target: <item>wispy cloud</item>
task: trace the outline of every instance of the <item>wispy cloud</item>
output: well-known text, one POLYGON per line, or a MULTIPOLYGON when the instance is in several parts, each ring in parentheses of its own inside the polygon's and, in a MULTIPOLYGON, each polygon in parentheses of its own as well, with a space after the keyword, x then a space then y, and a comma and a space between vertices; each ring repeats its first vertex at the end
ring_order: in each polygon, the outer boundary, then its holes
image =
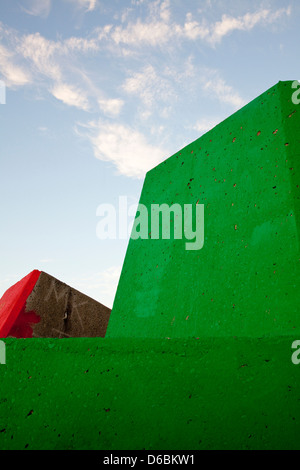
POLYGON ((221 20, 209 23, 205 18, 200 21, 189 12, 183 24, 176 23, 171 21, 171 13, 169 0, 160 2, 159 0, 150 4, 150 12, 146 20, 142 21, 139 17, 135 22, 129 22, 125 26, 121 25, 115 26, 110 28, 110 38, 114 43, 118 45, 122 44, 131 47, 140 48, 145 45, 152 46, 161 46, 171 41, 190 40, 194 41, 199 40, 203 41, 209 45, 214 46, 222 41, 223 38, 234 31, 249 31, 259 24, 264 25, 272 24, 283 17, 291 15, 291 7, 282 8, 275 10, 267 9, 263 9, 237 17, 227 15, 223 15, 221 20))
POLYGON ((29 84, 33 84, 46 88, 49 93, 66 105, 76 107, 87 112, 91 107, 95 110, 99 109, 106 115, 114 117, 119 115, 124 104, 123 100, 115 97, 109 98, 99 89, 80 65, 87 54, 94 53, 99 49, 99 39, 96 33, 92 38, 72 37, 62 40, 50 40, 38 33, 23 35, 19 35, 14 31, 4 31, 8 40, 9 48, 0 44, 0 72, 5 80, 7 87, 18 86, 29 84))
MULTIPOLYGON (((37 74, 46 77, 56 83, 71 82, 64 74, 67 67, 72 68, 75 55, 94 53, 106 47, 113 53, 126 55, 130 54, 130 50, 140 50, 144 45, 161 48, 168 43, 172 45, 181 41, 202 41, 207 44, 214 47, 222 41, 224 37, 235 31, 249 31, 259 24, 264 25, 274 23, 284 16, 291 14, 291 7, 282 8, 277 10, 263 9, 237 17, 223 15, 220 21, 210 23, 204 19, 200 21, 188 13, 183 24, 172 22, 171 8, 168 0, 157 0, 148 4, 148 15, 144 21, 139 17, 132 21, 119 25, 108 24, 94 30, 88 37, 71 37, 61 41, 50 40, 37 33, 20 36, 2 30, 3 37, 7 36, 7 46, 2 45, 0 52, 0 67, 3 75, 7 78, 8 84, 22 85, 30 82, 30 77, 35 76, 35 83, 38 79, 37 74), (120 49, 121 44, 127 48, 120 49), (24 59, 27 63, 27 69, 25 64, 24 59)), ((139 93, 141 98, 149 103, 157 93, 164 96, 161 90, 167 90, 166 83, 156 76, 153 66, 148 65, 142 71, 138 72, 129 77, 124 85, 124 90, 128 93, 139 93), (146 82, 142 84, 142 79, 146 77, 146 82)), ((51 0, 42 1, 32 0, 25 5, 29 6, 32 14, 44 14, 51 8, 51 0)), ((95 9, 97 5, 96 0, 69 0, 90 11, 95 9)))
POLYGON ((170 0, 164 0, 160 5, 159 14, 161 19, 166 22, 169 22, 171 17, 170 0))
POLYGON ((82 8, 86 10, 87 12, 95 10, 95 9, 97 5, 97 0, 66 0, 73 3, 80 8, 82 8))
POLYGON ((77 55, 81 56, 94 51, 98 48, 95 39, 89 39, 77 37, 71 37, 63 41, 57 41, 49 40, 38 33, 23 36, 16 39, 16 51, 21 57, 27 61, 27 70, 31 70, 32 82, 45 85, 50 93, 56 98, 69 106, 74 106, 85 111, 90 110, 88 95, 91 94, 97 100, 101 93, 94 84, 90 81, 85 73, 78 66, 77 70, 74 63, 77 55), (46 82, 42 81, 45 77, 46 82))
POLYGON ((86 53, 92 51, 97 51, 99 48, 99 43, 96 38, 88 39, 80 37, 72 37, 70 38, 65 40, 63 44, 61 46, 65 51, 67 53, 71 51, 86 53))
POLYGON ((157 73, 155 69, 152 65, 146 65, 141 72, 134 72, 131 76, 127 78, 122 87, 125 92, 139 97, 147 107, 152 107, 154 103, 160 103, 164 101, 168 101, 172 98, 174 98, 174 91, 171 82, 157 73))
POLYGON ((287 15, 288 17, 291 13, 291 7, 286 7, 288 8, 283 8, 273 11, 269 9, 262 9, 256 12, 252 13, 248 13, 242 16, 236 17, 228 16, 223 14, 221 21, 216 22, 211 29, 210 33, 208 34, 207 38, 210 43, 214 45, 220 42, 227 35, 231 33, 236 30, 245 31, 249 31, 253 29, 256 25, 260 24, 264 25, 273 23, 282 17, 287 15))
POLYGON ((100 108, 103 112, 105 114, 109 116, 115 117, 119 115, 121 111, 124 104, 124 101, 120 99, 99 99, 98 102, 100 108))
POLYGON ((238 109, 246 104, 246 100, 240 96, 240 95, 232 86, 227 84, 224 79, 220 76, 218 71, 210 69, 205 69, 205 71, 201 80, 203 90, 212 97, 213 97, 222 103, 229 105, 234 109, 238 109))
POLYGON ((194 20, 192 14, 188 13, 186 16, 186 20, 183 26, 177 25, 176 27, 176 31, 179 36, 192 40, 205 39, 209 36, 210 30, 204 19, 201 24, 198 21, 194 20))
POLYGON ((156 46, 169 41, 173 34, 170 26, 162 21, 143 22, 139 19, 136 23, 131 23, 125 27, 119 26, 112 28, 111 35, 111 39, 117 44, 123 44, 133 46, 140 48, 144 45, 156 46))
MULTIPOLYGON (((263 27, 291 14, 291 7, 274 9, 268 8, 256 10, 242 15, 222 15, 219 20, 210 21, 200 13, 189 13, 175 21, 175 13, 169 0, 142 1, 136 0, 111 19, 111 23, 102 22, 103 26, 94 28, 86 34, 63 38, 57 37, 50 39, 40 33, 24 34, 5 28, 0 22, 0 73, 9 88, 32 84, 43 94, 49 93, 64 104, 89 113, 100 111, 104 121, 88 122, 86 129, 96 157, 103 160, 112 162, 120 173, 129 177, 142 178, 147 170, 159 163, 168 153, 162 143, 152 143, 155 137, 151 129, 164 129, 164 138, 169 133, 165 122, 186 108, 187 101, 191 104, 191 113, 195 109, 191 97, 195 91, 199 100, 203 94, 235 110, 247 103, 239 90, 225 80, 220 71, 206 68, 194 57, 195 53, 187 49, 193 42, 209 48, 216 47, 229 35, 237 31, 250 31, 259 26, 263 27), (108 83, 105 68, 97 69, 94 63, 106 64, 109 53, 108 77, 113 77, 112 83, 108 83), (173 53, 176 47, 182 48, 182 53, 188 52, 185 56, 173 53), (109 65, 119 65, 113 75, 109 65), (148 129, 140 131, 147 119, 148 129), (90 57, 98 59, 91 62, 90 57)), ((95 10, 98 4, 97 0, 67 0, 86 12, 95 10)), ((43 14, 42 5, 45 13, 51 6, 51 1, 37 3, 33 0, 25 5, 31 5, 31 12, 43 14)), ((210 123, 198 120, 198 131, 205 132, 210 123)), ((189 126, 186 120, 183 126, 189 126)))
POLYGON ((32 64, 32 70, 34 73, 38 73, 51 79, 57 81, 62 79, 62 73, 57 56, 63 52, 63 48, 61 43, 49 40, 44 37, 39 33, 25 35, 17 40, 17 52, 32 64))
POLYGON ((0 44, 0 71, 2 74, 5 81, 7 87, 12 87, 23 86, 31 82, 31 77, 29 72, 24 68, 16 63, 15 54, 0 44))
POLYGON ((24 0, 22 5, 20 5, 21 9, 28 14, 34 16, 38 16, 43 18, 47 18, 50 12, 51 8, 51 0, 24 0))
POLYGON ((60 83, 53 87, 51 91, 54 97, 57 99, 70 106, 74 106, 85 111, 89 110, 89 105, 88 100, 83 90, 77 89, 74 86, 66 84, 60 83))
POLYGON ((93 147, 95 157, 103 161, 111 162, 117 169, 120 174, 134 178, 143 178, 146 172, 164 160, 169 153, 165 149, 157 147, 148 143, 146 137, 140 132, 122 124, 110 123, 105 122, 91 122, 87 125, 83 125, 81 129, 77 127, 77 132, 89 139, 93 147))

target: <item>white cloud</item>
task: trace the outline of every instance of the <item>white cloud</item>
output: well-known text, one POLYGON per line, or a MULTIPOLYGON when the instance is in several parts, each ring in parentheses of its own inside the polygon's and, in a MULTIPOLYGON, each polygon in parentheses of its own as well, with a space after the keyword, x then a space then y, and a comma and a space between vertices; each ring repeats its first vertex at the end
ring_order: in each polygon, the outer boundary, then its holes
POLYGON ((29 73, 25 69, 19 65, 15 64, 14 54, 6 48, 0 44, 0 73, 3 77, 5 81, 6 87, 22 86, 27 84, 31 82, 31 77, 29 73))
POLYGON ((167 101, 174 96, 174 91, 170 81, 158 75, 156 71, 152 65, 146 65, 141 72, 134 73, 131 77, 127 78, 122 88, 129 94, 138 95, 146 106, 151 107, 155 103, 160 103, 163 101, 167 101))
POLYGON ((290 15, 291 11, 291 7, 279 9, 273 12, 269 9, 263 9, 259 11, 252 13, 248 13, 242 16, 236 18, 225 15, 222 16, 222 20, 215 23, 211 31, 210 35, 208 39, 211 44, 215 44, 222 41, 223 37, 229 34, 234 30, 249 31, 253 29, 258 23, 265 24, 269 24, 273 23, 283 16, 286 15, 290 15))
POLYGON ((79 37, 71 37, 63 41, 57 41, 49 40, 39 33, 35 33, 33 34, 25 35, 18 40, 16 49, 19 54, 33 64, 35 71, 55 81, 63 81, 63 69, 71 68, 74 72, 74 66, 72 62, 74 61, 75 53, 79 54, 83 54, 97 51, 99 48, 99 42, 97 37, 90 39, 79 37), (74 55, 70 56, 72 52, 74 55))
POLYGON ((111 162, 117 169, 120 174, 130 177, 139 179, 144 177, 145 173, 164 160, 169 153, 163 149, 155 146, 148 143, 144 135, 137 131, 121 124, 114 124, 98 122, 99 123, 91 122, 86 126, 82 126, 88 128, 90 132, 87 136, 91 141, 93 148, 95 157, 103 161, 111 162))
POLYGON ((166 42, 172 37, 173 33, 169 25, 162 21, 156 21, 144 23, 139 19, 136 23, 132 23, 128 24, 125 28, 118 26, 112 29, 111 36, 112 39, 117 45, 122 43, 128 45, 139 47, 139 48, 146 44, 147 45, 156 46, 166 42))
POLYGON ((124 101, 120 99, 99 99, 98 102, 100 108, 103 112, 109 116, 111 116, 115 117, 119 115, 124 104, 124 101))
POLYGON ((200 22, 193 18, 192 13, 187 13, 185 23, 182 25, 170 22, 171 15, 170 8, 170 2, 167 0, 160 2, 160 0, 150 3, 150 13, 146 21, 142 21, 139 17, 136 22, 129 23, 125 26, 110 27, 110 36, 114 43, 118 45, 122 44, 139 48, 144 45, 155 46, 161 46, 172 40, 184 39, 196 41, 200 39, 213 46, 221 42, 224 37, 232 32, 237 30, 244 31, 249 31, 259 24, 265 25, 273 23, 284 16, 291 14, 291 7, 283 8, 273 11, 270 9, 263 9, 237 17, 223 15, 221 20, 210 24, 204 20, 200 22))
POLYGON ((25 59, 29 59, 34 65, 35 69, 37 72, 54 80, 62 80, 62 75, 61 68, 54 56, 62 52, 62 46, 59 42, 51 41, 45 38, 38 33, 23 36, 17 49, 19 53, 21 53, 25 59))
POLYGON ((88 39, 77 37, 72 37, 63 41, 56 41, 48 40, 39 33, 25 35, 18 41, 17 50, 19 54, 28 61, 37 83, 41 83, 43 76, 48 80, 47 87, 51 94, 68 105, 76 107, 86 111, 90 108, 88 101, 88 94, 94 95, 98 99, 99 92, 92 82, 88 78, 87 74, 74 64, 75 53, 80 54, 86 53, 97 50, 98 47, 96 39, 88 39), (70 82, 74 81, 75 73, 77 81, 84 82, 81 87, 70 82), (72 60, 69 59, 72 53, 72 60))
POLYGON ((39 16, 43 18, 45 18, 49 15, 51 8, 51 0, 23 0, 23 5, 21 5, 22 10, 26 12, 28 14, 34 16, 39 16))
POLYGON ((226 84, 225 80, 218 75, 217 71, 211 70, 206 69, 206 72, 202 75, 207 75, 208 77, 202 80, 202 86, 204 90, 209 94, 217 99, 222 103, 228 104, 234 108, 234 109, 238 109, 242 107, 246 104, 246 100, 242 98, 238 92, 234 90, 232 86, 226 84))
MULTIPOLYGON (((291 14, 291 7, 281 8, 273 11, 269 9, 263 9, 237 17, 223 15, 220 21, 211 24, 204 20, 200 22, 193 18, 191 13, 187 14, 183 25, 171 22, 170 0, 157 0, 153 2, 134 2, 135 5, 145 3, 148 7, 150 13, 144 22, 139 18, 134 22, 117 26, 109 25, 94 29, 92 38, 78 37, 71 37, 63 41, 48 40, 39 33, 20 36, 14 31, 5 30, 0 23, 1 34, 8 39, 8 46, 0 46, 0 68, 8 86, 19 86, 34 82, 38 84, 45 78, 51 81, 47 84, 48 89, 57 83, 73 83, 70 72, 75 70, 74 62, 80 54, 94 53, 104 47, 103 42, 108 41, 107 45, 110 51, 124 56, 146 45, 161 48, 181 40, 195 41, 200 40, 212 46, 216 46, 226 36, 232 32, 238 30, 249 31, 259 24, 263 25, 273 23, 284 16, 291 14), (125 47, 121 48, 122 43, 125 47)), ((153 102, 164 98, 166 94, 172 95, 171 82, 158 77, 153 67, 149 66, 134 74, 126 80, 123 89, 128 93, 139 95, 146 105, 150 107, 153 102)), ((31 14, 42 15, 46 14, 51 6, 51 0, 28 0, 25 5, 31 14)), ((68 0, 89 11, 94 10, 97 5, 97 0, 68 0)), ((118 103, 112 101, 105 110, 106 104, 101 102, 102 110, 112 115, 118 115, 118 103)), ((240 98, 227 90, 227 95, 223 101, 235 102, 237 107, 241 102, 240 98)), ((92 83, 88 91, 98 101, 100 94, 92 83)), ((76 70, 79 75, 80 65, 76 70)), ((85 103, 82 109, 87 108, 85 103)))
POLYGON ((96 51, 99 49, 99 45, 96 39, 97 38, 92 39, 88 39, 79 37, 72 37, 64 41, 63 45, 61 47, 65 49, 66 52, 71 51, 83 52, 96 51))
POLYGON ((184 59, 182 59, 176 63, 169 64, 164 66, 164 74, 168 79, 177 84, 186 85, 191 78, 196 77, 198 84, 198 79, 196 76, 196 68, 194 62, 194 57, 191 55, 184 59))
POLYGON ((207 37, 209 34, 209 28, 204 24, 206 23, 201 24, 193 19, 191 13, 188 13, 186 17, 186 21, 182 29, 178 24, 176 30, 180 35, 181 35, 189 39, 194 40, 198 39, 199 38, 203 39, 207 37))
POLYGON ((82 90, 80 90, 71 85, 66 84, 62 83, 57 83, 51 90, 51 92, 55 98, 70 106, 74 106, 80 109, 87 111, 89 108, 89 104, 87 98, 82 90))
POLYGON ((137 6, 141 5, 141 4, 145 3, 145 0, 131 0, 131 4, 137 6))
POLYGON ((95 10, 95 9, 97 5, 97 0, 67 0, 74 3, 80 8, 84 8, 87 12, 95 10))
POLYGON ((150 20, 157 18, 158 19, 159 17, 162 21, 167 22, 169 21, 171 16, 170 5, 170 0, 154 0, 154 1, 146 3, 147 6, 149 11, 149 16, 150 20))
POLYGON ((164 0, 161 5, 160 8, 160 18, 165 22, 169 22, 171 16, 170 5, 170 0, 164 0))
POLYGON ((98 40, 101 41, 105 39, 109 39, 109 35, 113 27, 113 25, 109 24, 102 27, 100 27, 96 29, 98 40))
MULTIPOLYGON (((90 110, 89 100, 99 104, 100 109, 106 114, 113 117, 118 116, 124 104, 123 100, 112 98, 102 99, 103 93, 97 87, 82 67, 76 65, 76 60, 82 60, 82 55, 92 52, 93 53, 99 49, 100 41, 96 30, 93 37, 88 39, 83 37, 71 37, 63 41, 50 40, 38 33, 19 36, 12 30, 5 31, 0 22, 0 31, 6 34, 8 38, 13 37, 10 43, 10 50, 0 44, 0 71, 7 86, 20 86, 28 83, 43 84, 53 96, 67 105, 76 107, 85 111, 90 110), (25 65, 25 67, 15 64, 14 61, 25 65)), ((104 27, 105 34, 109 33, 110 27, 104 27)))

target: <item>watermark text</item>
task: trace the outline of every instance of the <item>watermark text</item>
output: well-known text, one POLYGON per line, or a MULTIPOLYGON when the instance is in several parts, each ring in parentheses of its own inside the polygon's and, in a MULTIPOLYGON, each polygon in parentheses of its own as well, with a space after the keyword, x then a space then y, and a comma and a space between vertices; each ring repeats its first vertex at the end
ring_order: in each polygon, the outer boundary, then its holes
POLYGON ((119 197, 119 207, 117 211, 113 204, 101 204, 97 209, 96 215, 101 218, 97 225, 96 233, 98 238, 102 240, 109 239, 113 240, 118 239, 126 239, 129 237, 134 240, 143 239, 160 240, 186 240, 185 247, 186 250, 199 250, 203 248, 204 244, 204 204, 174 204, 170 206, 167 204, 151 204, 149 208, 143 204, 128 206, 126 196, 119 197), (128 217, 132 217, 136 214, 134 221, 131 224, 128 217))
POLYGON ((0 80, 0 104, 6 104, 6 87, 4 81, 0 80))
POLYGON ((296 89, 296 90, 292 95, 292 100, 293 104, 297 105, 300 104, 300 80, 295 80, 292 84, 292 89, 296 89))
POLYGON ((6 363, 6 346, 4 342, 2 341, 0 341, 0 365, 5 365, 6 363))

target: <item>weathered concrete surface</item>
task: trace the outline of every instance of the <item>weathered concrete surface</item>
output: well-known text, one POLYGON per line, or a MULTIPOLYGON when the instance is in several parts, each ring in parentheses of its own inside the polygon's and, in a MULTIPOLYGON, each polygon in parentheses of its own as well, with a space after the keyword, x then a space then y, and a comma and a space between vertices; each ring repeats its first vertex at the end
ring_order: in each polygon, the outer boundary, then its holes
MULTIPOLYGON (((98 302, 83 294, 44 272, 34 271, 35 275, 34 283, 29 290, 23 289, 29 284, 23 280, 10 290, 17 297, 12 302, 14 309, 10 308, 10 316, 9 327, 7 320, 7 304, 2 300, 3 309, 0 313, 0 326, 3 322, 2 337, 10 336, 19 338, 30 337, 46 337, 50 338, 61 337, 104 337, 106 332, 111 310, 98 302)), ((32 273, 24 279, 32 280, 32 273)), ((3 299, 8 297, 5 293, 3 299)))
POLYGON ((147 239, 130 240, 123 267, 107 333, 108 337, 207 337, 242 336, 257 337, 295 334, 300 337, 299 307, 300 301, 300 273, 299 250, 300 216, 300 106, 292 103, 292 82, 280 82, 200 138, 149 172, 146 177, 140 201, 150 210, 151 204, 192 204, 195 211, 196 203, 205 205, 204 246, 200 251, 187 251, 185 247, 186 239, 179 240, 147 239))

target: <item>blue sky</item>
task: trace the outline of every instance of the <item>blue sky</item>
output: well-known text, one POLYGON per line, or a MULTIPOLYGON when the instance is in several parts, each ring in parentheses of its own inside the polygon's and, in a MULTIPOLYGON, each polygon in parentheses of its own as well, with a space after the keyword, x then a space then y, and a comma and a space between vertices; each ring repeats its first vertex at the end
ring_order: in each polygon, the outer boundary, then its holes
POLYGON ((113 204, 118 209, 119 196, 127 196, 129 204, 138 203, 145 173, 150 169, 204 133, 280 80, 294 80, 299 78, 299 43, 300 2, 296 0, 201 0, 0 0, 0 78, 6 85, 6 104, 0 104, 0 294, 32 270, 39 269, 47 272, 107 305, 112 304, 128 240, 100 240, 96 234, 98 205, 113 204))

